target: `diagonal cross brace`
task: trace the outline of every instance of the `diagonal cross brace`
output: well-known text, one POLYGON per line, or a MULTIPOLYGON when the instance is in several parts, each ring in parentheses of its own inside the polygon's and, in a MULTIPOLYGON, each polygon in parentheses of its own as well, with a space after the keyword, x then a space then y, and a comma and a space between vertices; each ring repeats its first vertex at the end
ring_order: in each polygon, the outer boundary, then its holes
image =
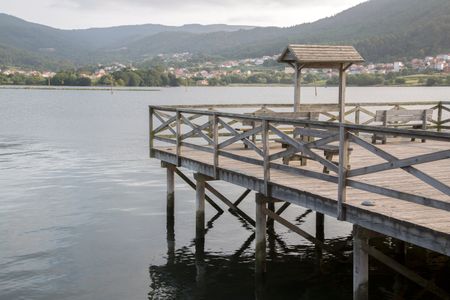
MULTIPOLYGON (((242 141, 244 144, 251 148, 261 156, 263 156, 262 150, 260 149, 253 143, 247 138, 244 138, 242 141)), ((237 131, 228 124, 222 120, 220 119, 219 118, 219 123, 221 123, 223 127, 231 133, 235 135, 237 135, 240 133, 237 131)))
MULTIPOLYGON (((400 168, 414 176, 438 190, 447 195, 450 195, 450 187, 436 179, 425 173, 411 166, 404 166, 400 168)), ((371 144, 352 134, 350 134, 350 140, 355 143, 378 156, 390 162, 396 163, 401 160, 396 157, 386 152, 379 148, 374 146, 371 144)))

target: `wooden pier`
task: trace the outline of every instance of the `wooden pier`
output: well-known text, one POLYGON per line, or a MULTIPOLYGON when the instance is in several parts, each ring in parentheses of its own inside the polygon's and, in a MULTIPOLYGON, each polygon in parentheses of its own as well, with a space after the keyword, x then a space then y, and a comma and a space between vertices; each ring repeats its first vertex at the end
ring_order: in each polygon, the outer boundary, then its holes
POLYGON ((248 223, 255 226, 256 236, 255 269, 258 277, 265 273, 266 231, 272 221, 276 221, 316 244, 325 251, 334 252, 323 241, 323 214, 354 224, 354 299, 368 299, 368 260, 369 254, 436 295, 448 300, 448 295, 430 281, 414 273, 370 245, 370 238, 381 234, 449 256, 450 252, 450 136, 448 129, 449 102, 413 102, 409 103, 350 103, 344 107, 345 123, 335 122, 338 118, 335 114, 337 107, 332 105, 304 105, 302 109, 320 114, 319 120, 301 119, 283 111, 288 105, 226 105, 189 107, 150 106, 150 156, 160 160, 167 169, 168 213, 173 219, 174 201, 174 174, 178 174, 196 190, 196 239, 204 239, 205 223, 205 200, 218 210, 222 210, 204 191, 209 191, 248 223), (376 125, 376 110, 402 110, 402 114, 411 107, 429 114, 427 131, 407 125, 410 119, 400 117, 390 126, 376 125), (282 217, 283 211, 292 203, 317 212, 318 236, 313 236, 282 217), (220 180, 245 188, 246 192, 236 201, 231 201, 207 182, 220 180), (251 191, 256 191, 255 213, 254 217, 238 208, 251 191), (339 154, 333 157, 324 155, 323 146, 337 147, 339 154), (371 142, 374 135, 387 137, 384 144, 371 142), (186 176, 181 168, 196 172, 194 182, 186 176), (279 112, 263 115, 252 113, 262 108, 279 112), (288 160, 295 156, 305 157, 306 164, 288 160))

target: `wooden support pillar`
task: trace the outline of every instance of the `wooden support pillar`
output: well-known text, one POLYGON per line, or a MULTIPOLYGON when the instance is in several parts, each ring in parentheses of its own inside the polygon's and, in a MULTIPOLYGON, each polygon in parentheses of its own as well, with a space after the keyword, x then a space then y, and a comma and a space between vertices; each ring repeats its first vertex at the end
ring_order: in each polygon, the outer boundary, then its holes
POLYGON ((166 210, 167 218, 172 217, 170 218, 174 218, 175 198, 175 166, 171 165, 167 165, 166 167, 167 187, 167 200, 166 210))
POLYGON ((174 214, 175 210, 175 166, 171 165, 166 165, 167 181, 167 188, 166 211, 166 222, 167 240, 167 244, 168 264, 172 264, 174 260, 175 254, 175 234, 174 230, 175 222, 175 218, 174 214))
POLYGON ((344 124, 345 120, 345 108, 346 78, 346 71, 344 67, 344 64, 341 64, 339 70, 339 81, 340 79, 339 86, 339 122, 344 124))
POLYGON ((301 77, 302 79, 301 73, 302 69, 297 65, 295 65, 295 81, 294 100, 294 112, 298 112, 300 111, 301 91, 301 77))
POLYGON ((205 192, 206 178, 199 174, 195 174, 195 178, 197 182, 196 187, 196 241, 203 241, 205 232, 205 192))
POLYGON ((263 278, 266 270, 266 219, 266 215, 263 213, 266 208, 266 198, 263 194, 257 193, 256 196, 256 230, 255 241, 256 245, 255 252, 255 273, 256 277, 263 278))
POLYGON ((153 128, 153 119, 154 109, 151 107, 149 107, 149 154, 150 158, 154 158, 154 136, 155 136, 153 128))
POLYGON ((353 227, 353 300, 368 300, 369 271, 369 255, 366 250, 369 245, 369 238, 367 230, 355 224, 353 227))

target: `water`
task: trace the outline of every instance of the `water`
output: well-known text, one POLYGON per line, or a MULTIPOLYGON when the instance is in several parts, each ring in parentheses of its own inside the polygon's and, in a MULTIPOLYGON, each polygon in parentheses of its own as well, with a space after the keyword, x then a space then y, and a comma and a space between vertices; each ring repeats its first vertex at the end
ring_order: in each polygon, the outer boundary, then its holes
MULTIPOLYGON (((123 91, 112 94, 107 91, 60 91, 0 89, 0 299, 170 299, 252 299, 256 293, 253 278, 253 247, 252 230, 227 212, 211 223, 206 239, 205 253, 196 253, 194 242, 194 192, 180 180, 176 183, 175 249, 168 251, 165 210, 165 170, 160 168, 159 161, 148 159, 147 122, 149 104, 233 103, 286 102, 292 99, 293 89, 284 87, 270 88, 183 88, 162 89, 158 92, 142 91, 123 91), (198 276, 199 265, 206 276, 198 276)), ((276 235, 269 241, 268 284, 263 292, 268 299, 351 299, 351 262, 339 262, 332 255, 325 255, 320 272, 317 266, 315 249, 311 244, 280 226, 276 226, 276 235)), ((348 88, 348 101, 448 100, 450 88, 348 88)), ((350 250, 349 235, 351 226, 326 218, 326 238, 334 245, 350 250)), ((337 96, 337 88, 319 88, 317 98, 312 88, 305 88, 303 94, 307 102, 334 102, 337 96)), ((392 287, 393 274, 381 269, 375 276, 377 285, 371 288, 375 295, 388 295, 392 287)), ((289 208, 285 216, 314 235, 314 215, 310 213, 305 218, 295 221, 305 211, 300 208, 289 208)), ((216 182, 219 189, 232 198, 237 198, 243 189, 216 182)), ((252 194, 241 208, 253 216, 252 194)), ((207 206, 207 220, 214 217, 214 210, 207 206)))

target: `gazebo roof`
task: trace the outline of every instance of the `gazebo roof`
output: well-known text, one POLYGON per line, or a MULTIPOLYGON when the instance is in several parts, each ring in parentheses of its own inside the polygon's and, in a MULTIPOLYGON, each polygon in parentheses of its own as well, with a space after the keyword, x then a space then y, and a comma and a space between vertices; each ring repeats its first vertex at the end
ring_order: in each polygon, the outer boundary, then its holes
POLYGON ((348 65, 364 62, 364 60, 354 47, 350 46, 340 46, 318 45, 301 45, 291 44, 286 48, 278 59, 278 62, 282 62, 290 64, 296 64, 300 65, 304 68, 339 68, 341 64, 348 65))

